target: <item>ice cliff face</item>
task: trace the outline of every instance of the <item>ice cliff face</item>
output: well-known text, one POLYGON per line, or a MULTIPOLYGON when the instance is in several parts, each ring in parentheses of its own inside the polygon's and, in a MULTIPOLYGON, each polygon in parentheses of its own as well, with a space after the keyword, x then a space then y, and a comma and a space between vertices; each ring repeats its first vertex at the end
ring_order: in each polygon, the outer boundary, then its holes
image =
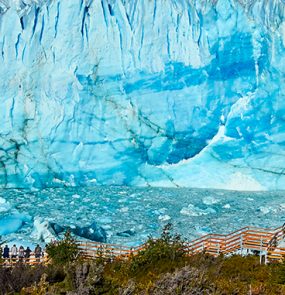
POLYGON ((181 186, 253 190, 274 189, 285 189, 285 32, 285 1, 205 0, 45 0, 0 0, 0 186, 5 187, 34 187, 99 184, 181 186))

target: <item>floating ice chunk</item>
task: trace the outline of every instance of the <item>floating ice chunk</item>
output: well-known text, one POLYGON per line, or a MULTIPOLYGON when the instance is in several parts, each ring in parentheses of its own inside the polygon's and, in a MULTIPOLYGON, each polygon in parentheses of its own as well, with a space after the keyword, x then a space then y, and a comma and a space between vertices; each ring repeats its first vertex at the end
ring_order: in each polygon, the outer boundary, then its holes
POLYGON ((71 197, 75 199, 80 199, 80 195, 76 194, 75 194, 71 197))
POLYGON ((127 207, 123 207, 119 209, 120 212, 125 213, 129 211, 129 208, 127 207))
POLYGON ((103 224, 108 224, 112 223, 112 219, 108 217, 102 217, 104 218, 100 218, 100 223, 103 224))
POLYGON ((231 207, 231 205, 229 204, 225 204, 223 207, 223 208, 228 209, 232 208, 231 207))
POLYGON ((212 208, 202 209, 193 205, 194 204, 189 204, 189 206, 187 207, 182 208, 180 212, 182 215, 193 216, 200 216, 209 214, 214 213, 216 213, 216 210, 212 208))
POLYGON ((94 178, 87 181, 90 183, 96 183, 97 181, 98 180, 94 178))
POLYGON ((193 216, 198 216, 201 214, 196 213, 194 209, 194 208, 193 204, 191 208, 190 205, 187 207, 182 208, 180 212, 182 215, 193 216))
POLYGON ((70 228, 71 232, 76 235, 93 241, 102 242, 106 242, 107 240, 107 235, 105 229, 99 226, 98 226, 96 222, 93 222, 91 225, 84 227, 75 226, 74 228, 70 228))
POLYGON ((12 208, 11 204, 4 199, 5 198, 0 197, 0 213, 6 212, 10 210, 12 208))
POLYGON ((116 235, 122 237, 130 237, 135 235, 136 233, 132 228, 131 230, 127 230, 122 232, 117 233, 116 235))
POLYGON ((259 211, 263 213, 263 214, 267 214, 270 213, 271 209, 272 208, 267 207, 263 207, 263 206, 259 208, 259 211))
POLYGON ((207 226, 203 227, 197 227, 195 228, 197 233, 200 235, 205 235, 211 232, 212 231, 210 227, 206 227, 207 226))
POLYGON ((203 211, 203 212, 207 213, 204 215, 210 214, 214 214, 218 212, 213 208, 208 208, 203 211))
POLYGON ((154 210, 153 212, 154 214, 159 215, 166 214, 164 213, 168 210, 165 208, 160 208, 162 209, 154 210))
POLYGON ((172 218, 168 215, 161 215, 157 218, 161 221, 167 221, 171 219, 172 218))
POLYGON ((203 198, 203 203, 206 205, 211 205, 219 203, 219 200, 215 198, 210 196, 211 197, 207 197, 203 198))
POLYGON ((117 201, 120 203, 122 203, 127 202, 127 198, 122 198, 117 201))
POLYGON ((6 216, 8 217, 1 218, 0 221, 0 235, 7 235, 16 232, 22 227, 23 223, 23 221, 21 217, 19 216, 6 216))
POLYGON ((124 191, 121 191, 117 193, 120 195, 126 195, 128 193, 124 191))
POLYGON ((42 219, 44 218, 39 217, 35 217, 34 220, 34 228, 32 234, 31 234, 34 239, 47 243, 51 242, 52 240, 56 240, 57 236, 56 234, 50 225, 49 221, 42 219))
POLYGON ((0 219, 0 235, 7 235, 16 232, 21 228, 24 223, 30 221, 31 219, 31 217, 27 214, 21 214, 14 210, 15 211, 14 214, 9 215, 4 217, 0 219))

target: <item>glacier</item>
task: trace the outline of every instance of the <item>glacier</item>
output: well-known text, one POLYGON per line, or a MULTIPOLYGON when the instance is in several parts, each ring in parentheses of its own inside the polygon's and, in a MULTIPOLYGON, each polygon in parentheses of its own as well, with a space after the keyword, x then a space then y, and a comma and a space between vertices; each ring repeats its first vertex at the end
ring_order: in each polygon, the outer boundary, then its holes
POLYGON ((105 185, 191 187, 242 190, 281 190, 285 189, 285 22, 285 1, 281 0, 211 0, 14 0, 0 0, 0 188, 34 188, 105 185))

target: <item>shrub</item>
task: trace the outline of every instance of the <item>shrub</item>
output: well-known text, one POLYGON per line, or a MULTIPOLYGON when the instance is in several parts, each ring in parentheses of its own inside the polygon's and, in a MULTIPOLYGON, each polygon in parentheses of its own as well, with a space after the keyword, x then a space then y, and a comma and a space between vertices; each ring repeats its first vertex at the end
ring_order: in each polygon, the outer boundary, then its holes
POLYGON ((62 265, 75 261, 79 256, 79 249, 76 241, 71 235, 70 230, 65 233, 64 239, 59 241, 49 243, 46 248, 46 251, 49 257, 52 261, 52 263, 60 265, 62 265))
POLYGON ((180 260, 185 256, 184 243, 180 235, 172 234, 172 224, 167 224, 163 229, 161 236, 157 239, 150 237, 146 243, 145 249, 141 250, 137 255, 132 257, 130 263, 130 271, 134 273, 139 269, 151 268, 157 265, 158 262, 164 262, 169 265, 173 262, 177 263, 180 260))

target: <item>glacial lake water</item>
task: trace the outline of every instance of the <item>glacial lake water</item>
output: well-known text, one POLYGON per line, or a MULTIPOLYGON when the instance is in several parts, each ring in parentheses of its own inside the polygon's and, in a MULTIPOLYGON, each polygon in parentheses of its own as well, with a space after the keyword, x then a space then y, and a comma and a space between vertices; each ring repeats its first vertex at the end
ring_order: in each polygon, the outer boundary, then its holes
POLYGON ((37 242, 31 234, 33 230, 33 218, 38 216, 50 221, 69 226, 75 225, 86 226, 95 221, 107 231, 108 242, 129 245, 136 245, 145 241, 149 235, 158 236, 165 224, 169 222, 173 224, 174 230, 188 240, 213 232, 218 233, 226 233, 247 225, 266 227, 277 227, 285 223, 285 192, 242 192, 179 188, 175 189, 163 188, 98 187, 90 188, 71 188, 48 189, 33 191, 15 189, 1 190, 0 195, 2 199, 2 210, 0 205, 0 217, 3 218, 16 213, 27 215, 31 218, 16 232, 5 235, 5 240, 14 241, 37 242), (119 236, 118 233, 129 230, 133 231, 133 235, 128 237, 119 236), (3 198, 6 202, 3 208, 3 198))

